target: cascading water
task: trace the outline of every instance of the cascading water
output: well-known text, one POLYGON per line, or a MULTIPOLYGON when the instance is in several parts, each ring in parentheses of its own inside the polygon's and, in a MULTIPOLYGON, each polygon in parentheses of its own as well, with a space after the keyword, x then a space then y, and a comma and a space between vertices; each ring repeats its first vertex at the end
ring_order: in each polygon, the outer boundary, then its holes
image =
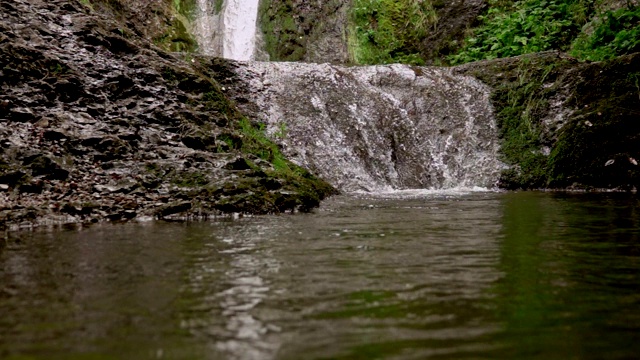
POLYGON ((240 60, 244 61, 254 59, 256 35, 256 25, 259 0, 227 0, 224 9, 224 16, 223 57, 229 59, 240 60))
POLYGON ((449 68, 415 67, 404 65, 349 67, 321 64, 252 62, 235 65, 229 62, 235 76, 220 80, 243 112, 253 119, 267 124, 267 130, 293 161, 311 170, 343 191, 374 191, 398 189, 444 189, 458 187, 494 187, 503 165, 498 159, 499 142, 488 88, 472 77, 456 75, 449 68))
MULTIPOLYGON (((445 189, 459 187, 494 187, 503 165, 498 159, 498 138, 488 88, 474 78, 454 74, 450 69, 400 65, 357 67, 294 63, 252 62, 239 63, 227 62, 232 72, 215 72, 214 77, 225 73, 228 78, 218 78, 246 115, 267 125, 267 130, 293 161, 311 170, 343 191, 374 191, 398 189, 445 189)), ((204 53, 239 60, 251 60, 254 54, 258 0, 226 0, 218 12, 212 11, 212 0, 200 0, 203 15, 201 21, 210 21, 209 27, 203 24, 197 28, 214 33, 205 36, 201 34, 204 53)))
POLYGON ((222 53, 221 38, 221 21, 219 13, 215 8, 215 4, 210 0, 197 0, 197 8, 198 12, 194 22, 193 31, 199 46, 200 53, 212 56, 220 56, 222 53))
POLYGON ((197 0, 198 10, 193 30, 199 45, 201 54, 222 57, 235 60, 246 61, 254 59, 256 38, 256 25, 259 0, 226 0, 222 2, 211 0, 197 0))

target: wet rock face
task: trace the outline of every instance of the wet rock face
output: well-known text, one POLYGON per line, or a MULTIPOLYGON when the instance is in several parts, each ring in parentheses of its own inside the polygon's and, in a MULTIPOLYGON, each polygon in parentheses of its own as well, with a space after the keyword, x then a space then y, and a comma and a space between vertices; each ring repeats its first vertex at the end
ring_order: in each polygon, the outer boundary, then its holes
MULTIPOLYGON (((228 62, 225 71, 218 71, 220 81, 229 88, 229 92, 244 112, 267 125, 267 130, 294 161, 318 174, 343 191, 420 188, 449 188, 459 186, 495 186, 502 164, 497 160, 498 138, 487 87, 471 77, 456 76, 446 69, 396 65, 388 66, 354 67, 293 63, 248 63, 241 66, 228 62)), ((225 66, 222 61, 215 66, 225 66)))
MULTIPOLYGON (((351 0, 262 0, 259 12, 259 25, 264 37, 264 43, 259 45, 267 54, 264 60, 278 61, 302 61, 320 63, 346 63, 350 61, 347 43, 348 16, 351 5, 351 0)), ((259 56, 258 60, 262 60, 259 56)))
POLYGON ((192 215, 213 215, 228 211, 260 213, 287 211, 317 203, 324 193, 305 188, 306 195, 300 195, 297 185, 284 184, 282 192, 265 185, 272 177, 265 174, 273 169, 269 163, 249 154, 238 153, 217 138, 243 138, 232 125, 241 115, 229 104, 214 81, 195 70, 197 63, 187 63, 150 45, 122 25, 87 9, 79 1, 33 0, 0 0, 0 228, 18 226, 24 222, 62 222, 124 220, 144 215, 161 217, 175 214, 175 209, 182 209, 192 215), (234 166, 241 159, 252 165, 241 169, 234 166))

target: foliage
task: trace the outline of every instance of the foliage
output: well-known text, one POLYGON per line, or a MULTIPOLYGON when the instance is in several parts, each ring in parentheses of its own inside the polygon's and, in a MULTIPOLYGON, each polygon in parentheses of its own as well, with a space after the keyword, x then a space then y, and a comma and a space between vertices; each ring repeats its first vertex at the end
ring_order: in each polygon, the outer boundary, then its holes
POLYGON ((460 52, 449 57, 448 61, 453 64, 459 64, 479 60, 508 57, 553 49, 560 50, 567 50, 575 37, 579 34, 582 27, 594 12, 594 2, 585 0, 522 0, 510 5, 498 0, 492 0, 487 14, 481 18, 483 25, 476 30, 473 35, 465 40, 465 44, 460 52))
POLYGON ((401 1, 387 0, 355 0, 351 14, 354 27, 351 32, 354 36, 350 40, 350 46, 355 62, 360 64, 405 63, 420 65, 425 63, 421 55, 418 46, 421 40, 427 36, 430 29, 437 23, 438 19, 436 12, 430 0, 405 0, 401 1))
POLYGON ((640 7, 624 8, 613 11, 608 11, 601 15, 593 22, 594 30, 590 35, 584 34, 577 38, 572 47, 571 54, 577 58, 595 61, 600 61, 614 58, 616 56, 640 51, 640 7))
POLYGON ((243 117, 239 122, 239 127, 243 135, 241 151, 253 154, 264 160, 268 161, 273 165, 275 170, 279 172, 290 173, 293 171, 289 163, 279 149, 277 145, 266 136, 265 131, 264 124, 261 124, 256 127, 250 121, 243 117))

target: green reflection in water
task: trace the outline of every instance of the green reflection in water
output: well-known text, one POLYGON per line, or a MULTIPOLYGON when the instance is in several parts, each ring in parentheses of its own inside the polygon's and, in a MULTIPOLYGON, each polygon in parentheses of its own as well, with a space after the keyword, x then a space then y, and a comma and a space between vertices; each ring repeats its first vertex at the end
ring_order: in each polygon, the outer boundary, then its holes
POLYGON ((497 339, 505 347, 495 355, 510 358, 580 359, 589 358, 627 358, 640 351, 638 328, 640 324, 640 298, 637 294, 640 284, 638 257, 640 222, 638 200, 627 194, 557 194, 521 193, 505 195, 500 269, 506 274, 494 288, 499 318, 504 321, 504 329, 497 339))
POLYGON ((509 193, 402 199, 342 198, 313 214, 242 219, 238 221, 186 224, 157 223, 93 227, 89 229, 24 234, 0 247, 0 359, 324 359, 571 359, 632 358, 640 352, 640 209, 637 198, 628 194, 573 194, 509 193))

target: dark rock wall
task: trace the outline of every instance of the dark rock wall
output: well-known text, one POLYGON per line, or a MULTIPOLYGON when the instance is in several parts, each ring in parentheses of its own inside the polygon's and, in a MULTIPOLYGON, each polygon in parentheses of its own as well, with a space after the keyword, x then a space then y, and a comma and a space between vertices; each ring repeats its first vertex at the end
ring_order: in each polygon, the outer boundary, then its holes
MULTIPOLYGON (((269 161, 243 151, 251 141, 240 126, 243 117, 227 99, 217 82, 202 74, 206 71, 200 61, 187 61, 161 50, 138 36, 123 23, 89 9, 77 0, 0 0, 0 228, 56 222, 80 222, 128 219, 143 216, 166 217, 178 212, 186 216, 206 216, 229 212, 267 213, 310 208, 333 189, 302 170, 286 172, 275 168, 269 161)), ((254 146, 258 154, 265 153, 259 146, 269 146, 266 141, 254 146)))
POLYGON ((326 1, 318 0, 261 0, 259 16, 259 25, 263 34, 263 47, 271 61, 301 61, 323 63, 345 63, 349 62, 347 38, 348 16, 350 7, 350 0, 330 0, 326 1))
POLYGON ((478 23, 478 16, 482 14, 486 9, 488 5, 486 0, 458 0, 446 1, 440 0, 434 2, 434 8, 437 10, 438 20, 432 31, 426 38, 422 40, 418 47, 426 60, 428 64, 438 63, 440 59, 458 50, 459 45, 464 39, 466 35, 466 31, 478 23))

